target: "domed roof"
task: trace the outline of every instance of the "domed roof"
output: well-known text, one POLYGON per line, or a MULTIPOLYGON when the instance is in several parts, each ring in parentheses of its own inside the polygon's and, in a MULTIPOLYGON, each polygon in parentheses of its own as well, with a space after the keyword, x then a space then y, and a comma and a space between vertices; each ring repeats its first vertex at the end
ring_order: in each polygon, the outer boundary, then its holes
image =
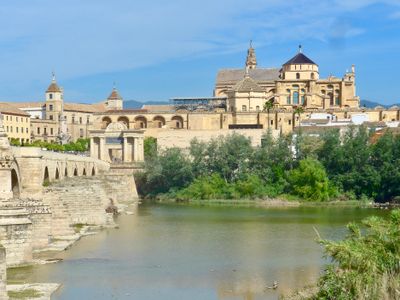
POLYGON ((393 106, 392 106, 388 109, 391 110, 399 110, 400 108, 399 106, 395 105, 393 106))
POLYGON ((302 48, 300 44, 298 54, 297 54, 284 64, 285 67, 285 65, 302 64, 310 64, 317 65, 316 63, 312 61, 312 60, 302 53, 302 48))
POLYGON ((300 64, 310 64, 317 65, 316 63, 312 61, 312 60, 302 53, 299 53, 296 55, 284 64, 285 67, 285 65, 300 64))
POLYGON ((247 75, 233 87, 233 90, 237 92, 264 92, 264 90, 261 86, 256 83, 256 81, 247 75))
POLYGON ((48 88, 47 88, 46 92, 62 92, 56 81, 55 75, 53 71, 52 80, 52 81, 48 88))
POLYGON ((119 100, 123 98, 121 97, 116 89, 117 88, 113 88, 113 89, 110 95, 107 99, 110 100, 119 100))

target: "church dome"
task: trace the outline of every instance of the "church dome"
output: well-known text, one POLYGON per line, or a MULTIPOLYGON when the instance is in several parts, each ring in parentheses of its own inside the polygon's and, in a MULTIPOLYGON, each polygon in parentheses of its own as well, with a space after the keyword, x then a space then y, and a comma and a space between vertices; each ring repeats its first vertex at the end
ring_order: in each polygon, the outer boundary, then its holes
POLYGON ((308 64, 317 65, 316 63, 312 61, 312 60, 302 53, 301 52, 297 54, 292 58, 284 64, 284 66, 288 65, 292 65, 296 64, 297 65, 304 64, 308 64))

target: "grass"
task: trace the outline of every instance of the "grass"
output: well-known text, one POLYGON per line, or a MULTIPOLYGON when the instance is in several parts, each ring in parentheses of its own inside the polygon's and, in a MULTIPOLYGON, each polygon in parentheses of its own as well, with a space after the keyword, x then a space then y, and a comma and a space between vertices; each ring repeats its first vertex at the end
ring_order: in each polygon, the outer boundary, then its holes
POLYGON ((43 295, 43 294, 38 291, 34 289, 24 289, 26 290, 16 291, 10 291, 8 292, 8 296, 12 299, 24 299, 37 298, 43 295))

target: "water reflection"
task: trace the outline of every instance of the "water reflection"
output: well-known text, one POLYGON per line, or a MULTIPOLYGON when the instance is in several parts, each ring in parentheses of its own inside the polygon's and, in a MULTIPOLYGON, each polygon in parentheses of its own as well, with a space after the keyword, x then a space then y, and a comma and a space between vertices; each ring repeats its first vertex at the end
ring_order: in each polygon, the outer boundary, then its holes
POLYGON ((189 299, 193 300, 218 299, 277 299, 279 294, 286 293, 315 281, 318 277, 324 263, 320 246, 315 241, 314 225, 325 238, 338 238, 344 235, 344 224, 352 220, 359 220, 373 212, 369 210, 351 209, 293 208, 289 209, 219 208, 161 205, 144 205, 133 215, 119 217, 120 229, 106 230, 97 235, 85 238, 68 251, 56 256, 64 258, 62 263, 31 268, 28 272, 11 275, 20 279, 39 282, 60 282, 65 284, 53 299, 172 299, 189 299), (280 282, 277 290, 265 289, 275 281, 280 282))

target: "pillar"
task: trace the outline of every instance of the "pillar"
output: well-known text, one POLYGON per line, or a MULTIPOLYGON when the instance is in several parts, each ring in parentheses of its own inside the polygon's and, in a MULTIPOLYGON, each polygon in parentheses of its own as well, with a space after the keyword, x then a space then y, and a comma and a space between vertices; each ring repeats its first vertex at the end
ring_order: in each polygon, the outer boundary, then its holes
POLYGON ((134 138, 133 153, 134 151, 133 156, 134 162, 137 162, 139 160, 138 155, 138 142, 139 138, 137 137, 134 138))
POLYGON ((8 299, 8 297, 6 289, 6 282, 7 278, 6 271, 6 251, 4 247, 0 244, 0 299, 8 299))
POLYGON ((94 140, 94 139, 92 136, 90 139, 90 156, 93 158, 99 158, 96 155, 94 140))
POLYGON ((105 161, 109 161, 108 157, 107 159, 106 151, 105 138, 103 137, 99 137, 100 141, 99 154, 100 152, 99 157, 99 159, 105 161))
POLYGON ((123 150, 122 148, 123 154, 123 162, 129 162, 128 143, 127 145, 128 142, 127 137, 124 137, 123 140, 123 150))

